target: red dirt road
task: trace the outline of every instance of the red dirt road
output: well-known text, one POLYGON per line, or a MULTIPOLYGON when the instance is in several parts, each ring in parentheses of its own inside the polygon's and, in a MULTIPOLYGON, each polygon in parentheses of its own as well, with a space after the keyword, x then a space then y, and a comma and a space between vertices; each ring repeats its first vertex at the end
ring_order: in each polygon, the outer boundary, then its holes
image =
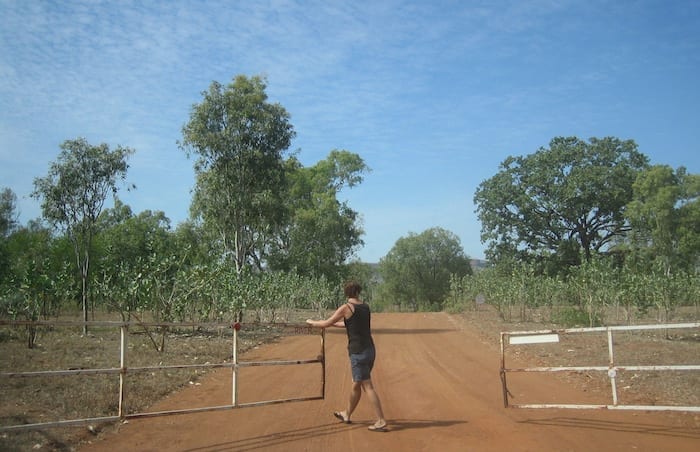
MULTIPOLYGON (((351 379, 347 360, 345 332, 339 329, 329 330, 326 336, 327 379, 326 399, 203 413, 135 419, 81 449, 85 451, 185 451, 196 452, 264 450, 281 451, 543 451, 700 451, 700 417, 691 413, 676 413, 574 410, 523 410, 503 408, 499 375, 499 352, 492 341, 484 341, 457 318, 444 313, 417 313, 413 314, 373 314, 373 326, 378 355, 373 377, 389 423, 390 431, 386 433, 369 432, 367 428, 375 419, 368 400, 361 400, 351 425, 340 424, 331 413, 345 407, 351 379)), ((239 389, 239 402, 314 395, 320 392, 320 365, 242 368, 239 389)), ((197 386, 190 386, 153 407, 154 411, 230 404, 231 398, 231 370, 221 370, 210 374, 197 386)), ((240 357, 241 361, 264 359, 310 359, 318 354, 319 342, 317 336, 290 336, 276 343, 265 345, 240 357)), ((525 393, 535 402, 555 394, 565 401, 587 402, 586 395, 559 380, 528 381, 514 393, 525 393)))

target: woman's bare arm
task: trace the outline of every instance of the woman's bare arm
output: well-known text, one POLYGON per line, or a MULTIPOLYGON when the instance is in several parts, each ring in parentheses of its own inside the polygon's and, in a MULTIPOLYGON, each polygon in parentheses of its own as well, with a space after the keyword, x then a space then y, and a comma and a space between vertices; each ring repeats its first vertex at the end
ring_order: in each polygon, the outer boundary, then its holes
POLYGON ((341 327, 345 326, 343 321, 348 306, 344 304, 344 305, 338 308, 328 319, 322 320, 317 320, 307 319, 306 322, 308 324, 315 327, 326 328, 332 326, 341 327))

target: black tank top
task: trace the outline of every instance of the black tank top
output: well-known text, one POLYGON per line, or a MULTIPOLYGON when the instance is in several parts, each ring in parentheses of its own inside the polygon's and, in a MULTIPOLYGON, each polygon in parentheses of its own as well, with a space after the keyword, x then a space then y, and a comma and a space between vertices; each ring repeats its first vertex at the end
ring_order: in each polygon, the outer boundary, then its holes
POLYGON ((365 350, 374 345, 371 334, 370 319, 371 316, 369 306, 364 304, 350 304, 354 309, 354 313, 350 318, 344 319, 348 338, 348 349, 349 353, 354 354, 360 353, 365 350))

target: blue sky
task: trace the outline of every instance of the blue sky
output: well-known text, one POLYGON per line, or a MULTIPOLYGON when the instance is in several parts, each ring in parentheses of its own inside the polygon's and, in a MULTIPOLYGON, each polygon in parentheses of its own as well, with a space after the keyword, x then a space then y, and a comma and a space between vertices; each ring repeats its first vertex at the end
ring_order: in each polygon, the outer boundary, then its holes
POLYGON ((326 157, 333 148, 358 153, 372 169, 361 185, 341 195, 363 217, 365 247, 357 253, 362 261, 377 262, 401 237, 438 226, 456 233, 469 257, 482 258, 484 251, 472 197, 478 185, 495 174, 505 157, 532 153, 557 136, 633 138, 652 162, 700 171, 700 1, 563 1, 382 1, 78 1, 0 0, 0 188, 9 187, 17 194, 21 224, 40 216, 39 204, 30 197, 34 178, 45 176, 63 141, 83 136, 91 143, 135 148, 127 180, 138 188, 119 197, 136 211, 163 210, 175 225, 187 218, 194 178, 193 162, 176 146, 191 108, 213 80, 226 84, 239 74, 267 76, 269 99, 287 108, 297 135, 292 147, 307 167, 326 157))

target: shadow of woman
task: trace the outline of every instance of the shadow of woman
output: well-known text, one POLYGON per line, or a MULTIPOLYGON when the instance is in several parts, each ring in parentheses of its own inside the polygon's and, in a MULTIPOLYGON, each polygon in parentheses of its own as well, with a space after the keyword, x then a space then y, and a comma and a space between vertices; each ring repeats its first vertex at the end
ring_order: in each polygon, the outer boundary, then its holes
POLYGON ((388 419, 387 421, 389 431, 396 431, 413 429, 449 427, 460 424, 465 424, 468 422, 464 420, 427 420, 405 419, 388 419))
MULTIPOLYGON (((372 423, 354 422, 350 424, 345 424, 333 422, 312 427, 280 432, 259 436, 239 439, 234 441, 212 444, 196 448, 187 449, 186 452, 219 452, 228 451, 245 452, 278 446, 296 441, 324 435, 332 435, 350 429, 364 429, 372 423)), ((388 432, 424 428, 447 427, 467 422, 463 420, 443 420, 439 421, 433 420, 387 419, 389 425, 388 432)))

